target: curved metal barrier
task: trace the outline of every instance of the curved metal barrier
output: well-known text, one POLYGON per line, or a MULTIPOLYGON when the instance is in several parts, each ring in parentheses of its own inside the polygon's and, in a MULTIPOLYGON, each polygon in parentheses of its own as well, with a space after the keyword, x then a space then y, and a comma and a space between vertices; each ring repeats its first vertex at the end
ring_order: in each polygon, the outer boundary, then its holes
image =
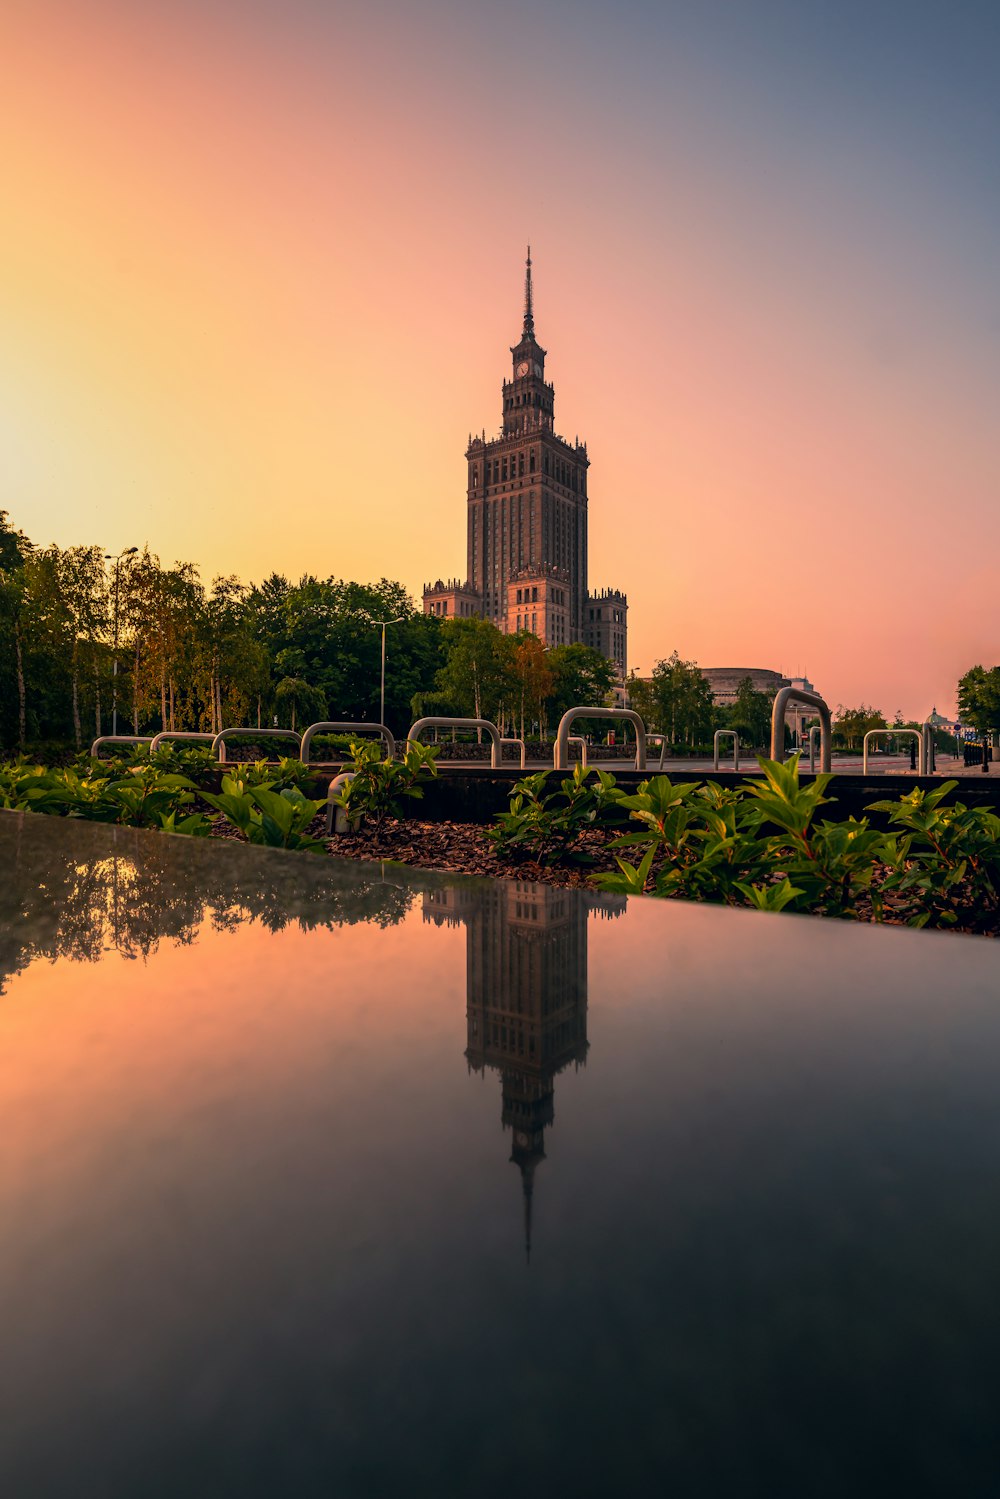
POLYGON ((560 720, 554 750, 554 769, 559 770, 568 769, 568 747, 569 729, 576 718, 603 718, 630 722, 635 726, 637 743, 636 758, 636 770, 646 770, 646 732, 643 720, 634 710, 578 706, 568 710, 560 720))
POLYGON ((666 753, 668 745, 668 738, 664 733, 654 732, 648 732, 646 736, 647 750, 651 743, 655 741, 660 743, 661 748, 660 757, 658 763, 658 769, 661 773, 664 769, 666 753))
POLYGON ((154 736, 150 744, 150 755, 154 754, 161 743, 168 741, 197 741, 213 743, 215 737, 212 733, 206 732, 180 731, 163 731, 154 736))
POLYGON ((226 763, 225 743, 227 739, 236 737, 264 740, 282 738, 294 739, 297 744, 301 744, 301 737, 295 730, 275 729, 256 729, 241 727, 225 729, 215 736, 212 743, 212 753, 221 764, 226 763))
POLYGON ((305 764, 309 764, 309 752, 312 739, 319 734, 352 732, 361 733, 379 733, 386 743, 388 760, 395 759, 396 739, 384 724, 368 722, 320 722, 310 725, 304 732, 301 739, 300 758, 305 764))
POLYGON ((936 748, 934 742, 934 726, 929 716, 921 726, 921 746, 923 753, 923 769, 922 774, 936 774, 936 748))
POLYGON ((918 762, 917 767, 918 774, 923 775, 927 773, 926 766, 926 745, 923 733, 915 729, 901 728, 895 728, 873 729, 866 732, 863 739, 863 774, 868 774, 868 748, 869 740, 878 737, 898 737, 904 735, 913 736, 917 741, 918 762))
POLYGON ((581 752, 581 765, 585 770, 588 765, 588 751, 587 742, 585 738, 581 736, 574 736, 570 735, 567 739, 567 749, 570 744, 576 744, 580 746, 581 752))
POLYGON ((471 728, 485 730, 491 737, 491 768, 498 768, 501 762, 501 746, 502 742, 499 730, 496 725, 485 719, 451 717, 447 716, 439 717, 423 717, 413 723, 407 733, 406 743, 417 742, 420 734, 425 729, 431 727, 471 728))
POLYGON ((91 744, 90 755, 94 758, 99 758, 98 752, 101 747, 108 744, 151 744, 153 736, 125 735, 109 735, 96 738, 91 744))
POLYGON ((808 736, 809 768, 811 773, 815 773, 816 763, 816 752, 820 734, 820 729, 818 725, 814 725, 809 729, 808 736))
POLYGON ((771 759, 780 763, 784 761, 784 747, 785 713, 789 702, 797 702, 816 709, 821 719, 821 771, 830 773, 832 762, 832 717, 828 704, 818 695, 805 690, 789 686, 781 688, 775 696, 772 708, 771 735, 771 759))
POLYGON ((328 787, 325 815, 325 828, 326 836, 330 837, 335 833, 339 835, 345 834, 350 831, 347 816, 343 808, 334 806, 332 797, 339 788, 354 778, 355 772, 343 772, 332 779, 328 787))
POLYGON ((720 729, 715 732, 713 739, 713 767, 717 772, 720 768, 720 757, 719 742, 721 737, 731 737, 734 742, 733 750, 734 760, 734 771, 739 772, 739 761, 740 743, 738 733, 734 730, 720 729))
POLYGON ((501 747, 501 760, 502 758, 502 746, 520 746, 520 769, 526 768, 526 747, 524 739, 503 737, 500 741, 501 747))

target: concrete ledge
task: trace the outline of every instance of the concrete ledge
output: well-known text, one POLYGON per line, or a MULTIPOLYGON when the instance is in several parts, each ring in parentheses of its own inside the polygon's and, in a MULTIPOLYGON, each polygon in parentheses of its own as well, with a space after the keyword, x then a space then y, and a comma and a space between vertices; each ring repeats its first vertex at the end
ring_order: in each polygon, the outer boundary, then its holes
MULTIPOLYGON (((450 821, 489 825, 499 812, 507 811, 513 786, 523 777, 537 772, 480 766, 458 768, 442 766, 436 779, 424 785, 424 798, 408 803, 407 816, 429 822, 450 821)), ((952 776, 878 775, 835 774, 826 794, 833 799, 821 809, 820 818, 835 820, 864 816, 866 806, 875 800, 894 799, 913 790, 917 786, 930 791, 952 776)), ((954 778, 960 783, 950 800, 960 800, 970 806, 996 810, 1000 799, 1000 783, 980 774, 978 779, 972 774, 954 778)), ((750 777, 742 772, 713 771, 710 765, 703 770, 677 770, 670 774, 675 784, 709 780, 727 787, 739 786, 750 777)), ((613 770, 617 786, 631 790, 657 771, 638 772, 633 769, 613 770)), ((316 777, 312 796, 324 795, 333 771, 324 770, 322 777, 316 777)), ((555 788, 570 772, 556 772, 550 769, 545 772, 555 788)), ((874 825, 886 825, 885 816, 868 814, 874 825)), ((805 772, 799 778, 804 785, 816 778, 805 772)))

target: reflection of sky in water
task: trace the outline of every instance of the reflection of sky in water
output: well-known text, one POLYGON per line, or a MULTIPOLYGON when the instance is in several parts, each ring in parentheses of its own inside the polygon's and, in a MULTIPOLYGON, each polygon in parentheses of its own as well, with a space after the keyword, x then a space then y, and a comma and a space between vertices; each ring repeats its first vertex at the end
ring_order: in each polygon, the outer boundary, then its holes
POLYGON ((4 991, 0 1000, 0 1307, 2 1314, 0 1477, 5 1495, 215 1495, 571 1492, 810 1493, 940 1492, 937 1475, 981 1494, 991 1453, 1000 1151, 995 944, 670 903, 632 902, 625 913, 563 892, 440 879, 13 817, 0 819, 4 991), (533 1216, 530 1267, 522 1240, 527 1201, 533 1216))

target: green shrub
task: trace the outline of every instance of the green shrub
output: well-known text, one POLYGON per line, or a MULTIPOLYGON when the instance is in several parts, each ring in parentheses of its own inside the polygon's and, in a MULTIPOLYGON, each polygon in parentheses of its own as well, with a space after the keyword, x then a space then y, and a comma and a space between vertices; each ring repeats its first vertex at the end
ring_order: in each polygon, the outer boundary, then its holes
POLYGON ((237 774, 223 775, 221 794, 202 792, 202 799, 217 811, 251 843, 294 850, 319 853, 324 851, 324 842, 310 835, 307 830, 324 805, 323 800, 307 799, 296 786, 277 790, 267 782, 250 785, 237 774))
POLYGON ((586 770, 578 763, 570 777, 563 779, 556 790, 549 790, 551 783, 548 772, 539 772, 516 783, 513 789, 508 812, 499 814, 494 825, 484 834, 501 858, 532 860, 550 865, 560 860, 592 862, 592 856, 579 846, 581 835, 599 824, 609 825, 616 820, 615 808, 625 801, 617 790, 614 776, 600 770, 586 770))
POLYGON ((423 798, 422 782, 437 776, 436 747, 412 741, 408 743, 402 761, 385 758, 382 744, 371 740, 355 740, 350 745, 351 761, 344 765, 344 772, 352 776, 329 801, 342 809, 352 830, 357 830, 363 822, 370 823, 378 833, 387 817, 402 817, 404 799, 423 798))
POLYGON ((888 813, 890 825, 904 832, 886 839, 882 857, 889 870, 883 887, 886 895, 896 898, 912 926, 950 926, 960 920, 979 929, 994 926, 1000 906, 1000 817, 986 809, 971 809, 959 801, 947 807, 941 804, 959 784, 952 779, 928 792, 917 788, 895 802, 887 800, 871 803, 869 809, 888 813))

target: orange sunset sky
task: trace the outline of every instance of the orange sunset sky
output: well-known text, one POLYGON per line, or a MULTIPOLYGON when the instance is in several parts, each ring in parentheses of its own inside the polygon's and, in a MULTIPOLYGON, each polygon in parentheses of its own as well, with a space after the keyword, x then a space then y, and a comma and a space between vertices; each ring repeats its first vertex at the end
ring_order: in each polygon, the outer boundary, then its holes
POLYGON ((998 453, 995 410, 1000 362, 998 160, 1000 107, 991 76, 999 14, 987 5, 765 3, 721 4, 347 0, 25 0, 0 7, 0 504, 37 543, 148 544, 165 562, 193 558, 204 572, 400 578, 417 597, 424 581, 464 572, 466 435, 500 425, 500 389, 519 330, 525 241, 533 245, 536 327, 556 390, 556 430, 589 443, 591 587, 620 586, 630 594, 630 664, 643 673, 675 647, 704 666, 747 665, 807 672, 832 704, 870 700, 887 713, 953 709, 956 677, 972 663, 997 661, 998 453))

